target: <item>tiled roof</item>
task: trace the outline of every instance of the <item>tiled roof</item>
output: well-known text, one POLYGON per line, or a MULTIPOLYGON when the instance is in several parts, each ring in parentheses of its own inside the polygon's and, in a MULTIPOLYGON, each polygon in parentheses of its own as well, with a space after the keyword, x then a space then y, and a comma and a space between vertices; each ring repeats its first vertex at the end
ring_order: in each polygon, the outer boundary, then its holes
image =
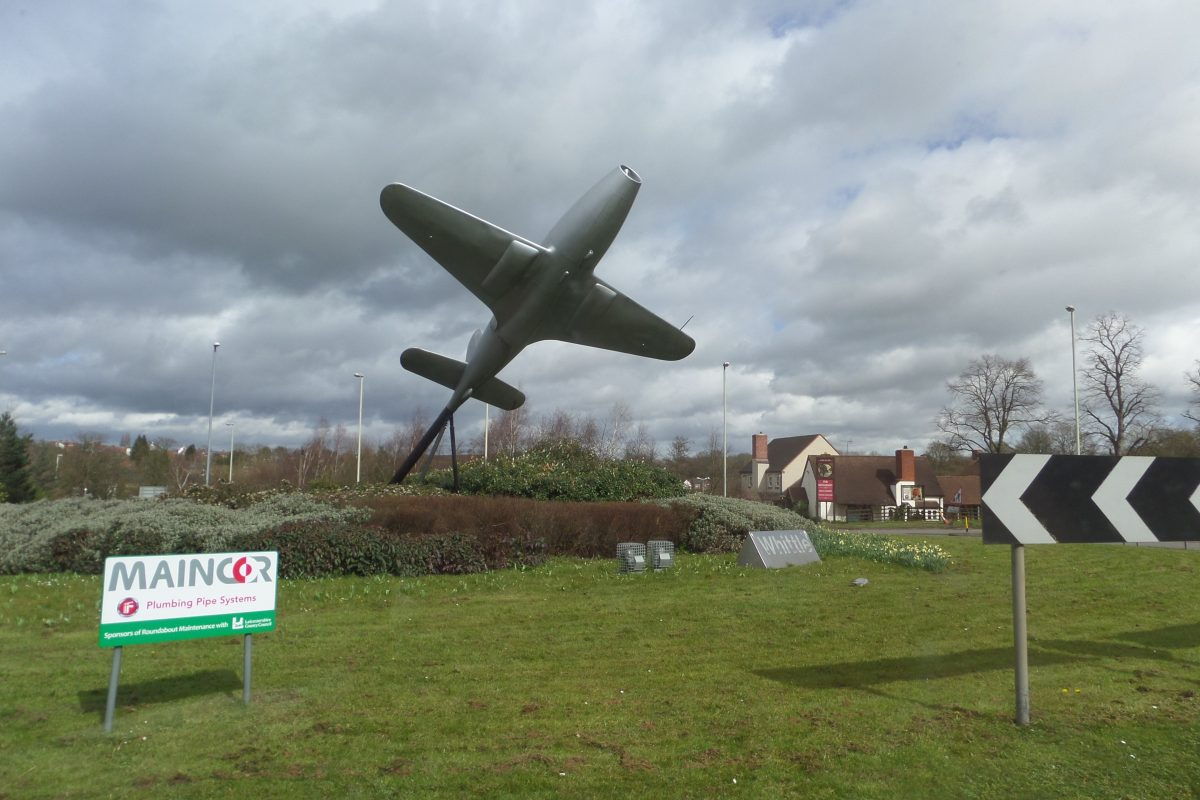
MULTIPOLYGON (((836 503, 856 505, 895 505, 892 489, 896 482, 896 460, 894 456, 834 456, 834 495, 836 503)), ((924 487, 925 497, 945 496, 928 460, 922 457, 915 457, 916 483, 924 487)))
POLYGON ((801 452, 818 438, 819 434, 777 438, 768 442, 768 470, 780 472, 792 462, 801 452))
MULTIPOLYGON (((821 434, 777 438, 768 442, 768 461, 767 472, 773 472, 782 473, 783 469, 790 465, 803 450, 810 446, 821 434)), ((739 474, 748 474, 752 472, 753 460, 741 469, 739 474)))
POLYGON ((956 504, 954 499, 955 493, 961 488, 962 498, 957 504, 967 505, 979 505, 981 501, 981 492, 980 475, 939 476, 938 480, 944 492, 945 501, 949 505, 956 504))

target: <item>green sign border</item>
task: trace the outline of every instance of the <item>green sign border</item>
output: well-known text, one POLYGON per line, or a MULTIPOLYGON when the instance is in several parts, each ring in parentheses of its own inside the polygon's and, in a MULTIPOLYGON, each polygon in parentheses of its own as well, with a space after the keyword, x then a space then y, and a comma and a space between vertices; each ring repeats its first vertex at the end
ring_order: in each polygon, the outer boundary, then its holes
POLYGON ((111 647, 189 639, 263 633, 275 630, 276 619, 275 610, 250 612, 114 623, 99 626, 99 643, 101 647, 111 647), (233 621, 234 616, 243 618, 244 626, 234 630, 233 621))

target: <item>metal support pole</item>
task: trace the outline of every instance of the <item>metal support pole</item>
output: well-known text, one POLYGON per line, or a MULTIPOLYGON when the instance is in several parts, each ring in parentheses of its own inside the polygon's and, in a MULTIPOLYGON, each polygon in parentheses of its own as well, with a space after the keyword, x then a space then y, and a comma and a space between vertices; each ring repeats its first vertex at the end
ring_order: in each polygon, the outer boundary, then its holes
POLYGON ((1070 318, 1072 357, 1072 370, 1074 405, 1075 439, 1075 455, 1081 455, 1081 437, 1080 428, 1079 405, 1076 358, 1076 337, 1074 315, 1076 310, 1072 305, 1065 308, 1069 312, 1070 318))
POLYGON ((113 647, 113 658, 107 697, 104 724, 104 733, 111 733, 112 729, 122 654, 122 646, 113 647))
POLYGON ((722 381, 723 443, 723 463, 722 468, 723 482, 723 496, 727 498, 727 464, 728 460, 727 427, 727 403, 726 380, 727 370, 731 362, 723 362, 722 381))
POLYGON ((453 491, 457 493, 460 487, 459 480, 459 473, 456 452, 456 444, 454 418, 452 414, 449 419, 449 425, 451 441, 451 456, 453 476, 453 491))
POLYGON ((205 486, 210 486, 212 446, 212 431, 214 407, 215 395, 215 362, 217 351, 220 345, 219 341, 213 343, 210 391, 210 410, 208 426, 208 435, 206 453, 205 486))
POLYGON ((248 705, 250 701, 251 671, 252 643, 252 634, 245 634, 243 638, 244 649, 243 660, 243 671, 244 675, 243 688, 243 704, 248 705))
POLYGON ((1027 636, 1024 551, 1024 545, 1012 545, 1013 624, 1015 652, 1015 674, 1016 724, 1023 726, 1030 724, 1030 698, 1028 668, 1028 645, 1027 636))
POLYGON ((361 482, 362 427, 363 425, 363 394, 364 380, 365 376, 361 373, 354 373, 354 377, 358 379, 360 384, 358 418, 357 449, 356 485, 361 482))

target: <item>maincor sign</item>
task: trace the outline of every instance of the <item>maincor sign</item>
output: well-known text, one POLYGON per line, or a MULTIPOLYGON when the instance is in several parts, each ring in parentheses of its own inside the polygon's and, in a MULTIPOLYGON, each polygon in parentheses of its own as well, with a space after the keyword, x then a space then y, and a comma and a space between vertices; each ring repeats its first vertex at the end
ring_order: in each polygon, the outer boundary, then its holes
POLYGON ((111 557, 105 560, 99 643, 103 647, 215 636, 258 633, 274 630, 278 553, 274 552, 236 553, 125 557, 111 557))

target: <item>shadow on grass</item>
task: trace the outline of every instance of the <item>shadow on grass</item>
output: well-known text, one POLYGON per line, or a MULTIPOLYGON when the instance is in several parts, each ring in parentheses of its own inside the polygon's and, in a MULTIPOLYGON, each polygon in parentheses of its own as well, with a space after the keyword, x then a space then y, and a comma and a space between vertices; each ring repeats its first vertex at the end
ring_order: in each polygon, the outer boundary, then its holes
MULTIPOLYGON (((946 678, 994 670, 1011 670, 1014 666, 1014 651, 1012 646, 961 651, 955 653, 849 662, 818 664, 801 667, 755 670, 754 674, 767 679, 811 689, 844 688, 863 689, 885 683, 946 678)), ((1113 641, 1031 639, 1029 646, 1029 663, 1031 668, 1072 663, 1124 658, 1147 659, 1194 666, 1190 660, 1177 658, 1170 650, 1191 648, 1200 645, 1200 623, 1116 634, 1110 637, 1113 641)))
MULTIPOLYGON (((884 683, 946 678, 987 671, 1013 668, 1013 648, 988 648, 967 650, 956 653, 915 657, 876 659, 867 661, 821 664, 802 667, 768 669, 753 671, 760 677, 810 689, 846 688, 860 689, 884 683)), ((1066 663, 1082 659, 1070 655, 1030 648, 1030 667, 1066 663)))
MULTIPOLYGON (((122 684, 118 685, 117 700, 119 706, 144 705, 169 702, 190 697, 242 690, 242 678, 231 669, 219 670, 208 670, 150 680, 132 684, 122 684)), ((81 709, 84 713, 97 712, 103 718, 107 696, 107 686, 101 688, 83 691, 78 694, 81 709)))
POLYGON ((1146 631, 1134 631, 1118 634, 1112 637, 1117 640, 1133 642, 1140 645, 1153 648, 1179 649, 1200 646, 1200 623, 1184 625, 1177 625, 1146 631))

